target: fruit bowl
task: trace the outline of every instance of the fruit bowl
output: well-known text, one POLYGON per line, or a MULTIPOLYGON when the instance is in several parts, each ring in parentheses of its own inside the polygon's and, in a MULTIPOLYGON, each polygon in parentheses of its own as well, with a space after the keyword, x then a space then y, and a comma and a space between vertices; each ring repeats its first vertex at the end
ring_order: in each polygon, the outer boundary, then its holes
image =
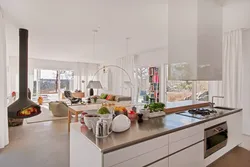
POLYGON ((121 114, 128 116, 128 112, 126 108, 122 106, 118 106, 114 107, 114 112, 115 116, 117 116, 121 114))

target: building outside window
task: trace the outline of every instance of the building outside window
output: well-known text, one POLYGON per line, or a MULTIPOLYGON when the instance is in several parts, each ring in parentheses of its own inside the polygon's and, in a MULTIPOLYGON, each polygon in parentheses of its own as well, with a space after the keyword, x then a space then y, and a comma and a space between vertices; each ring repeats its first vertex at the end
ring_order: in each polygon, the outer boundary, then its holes
POLYGON ((174 81, 168 80, 167 83, 167 88, 166 93, 167 91, 167 98, 166 96, 167 102, 182 101, 189 100, 208 101, 209 99, 209 92, 208 85, 209 81, 174 81))
POLYGON ((182 101, 186 100, 190 100, 192 99, 192 95, 193 83, 192 81, 174 81, 168 80, 167 83, 167 91, 166 89, 167 95, 167 102, 182 101))

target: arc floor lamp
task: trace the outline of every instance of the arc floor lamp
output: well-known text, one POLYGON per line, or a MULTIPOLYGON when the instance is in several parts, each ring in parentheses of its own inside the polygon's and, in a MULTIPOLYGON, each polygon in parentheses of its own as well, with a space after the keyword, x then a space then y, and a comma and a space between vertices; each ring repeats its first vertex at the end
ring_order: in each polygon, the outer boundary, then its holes
POLYGON ((90 80, 87 86, 87 88, 91 89, 90 90, 89 95, 92 96, 94 95, 94 90, 92 89, 102 89, 102 86, 100 81, 94 81, 94 77, 98 74, 98 72, 105 69, 109 67, 112 67, 120 69, 128 76, 129 80, 130 81, 124 81, 124 83, 130 87, 130 93, 132 97, 132 90, 133 86, 131 78, 127 71, 123 68, 119 66, 115 65, 106 65, 108 66, 104 66, 96 71, 93 76, 92 79, 93 80, 90 80))

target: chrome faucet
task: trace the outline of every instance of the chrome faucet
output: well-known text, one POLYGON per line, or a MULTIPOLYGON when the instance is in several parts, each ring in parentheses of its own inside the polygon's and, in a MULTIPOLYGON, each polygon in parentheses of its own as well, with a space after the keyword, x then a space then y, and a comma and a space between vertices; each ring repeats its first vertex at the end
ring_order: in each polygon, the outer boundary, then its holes
POLYGON ((211 107, 214 108, 214 103, 215 105, 214 101, 214 98, 224 98, 224 96, 212 96, 212 100, 211 107))

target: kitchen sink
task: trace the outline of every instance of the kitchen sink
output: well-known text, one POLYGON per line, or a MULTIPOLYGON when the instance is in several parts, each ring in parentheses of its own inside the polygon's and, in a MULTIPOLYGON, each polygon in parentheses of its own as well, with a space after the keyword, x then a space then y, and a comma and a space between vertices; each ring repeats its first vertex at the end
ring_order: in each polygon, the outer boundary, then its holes
POLYGON ((235 109, 233 108, 225 107, 217 106, 213 108, 215 109, 219 109, 226 110, 230 110, 230 111, 235 109))

